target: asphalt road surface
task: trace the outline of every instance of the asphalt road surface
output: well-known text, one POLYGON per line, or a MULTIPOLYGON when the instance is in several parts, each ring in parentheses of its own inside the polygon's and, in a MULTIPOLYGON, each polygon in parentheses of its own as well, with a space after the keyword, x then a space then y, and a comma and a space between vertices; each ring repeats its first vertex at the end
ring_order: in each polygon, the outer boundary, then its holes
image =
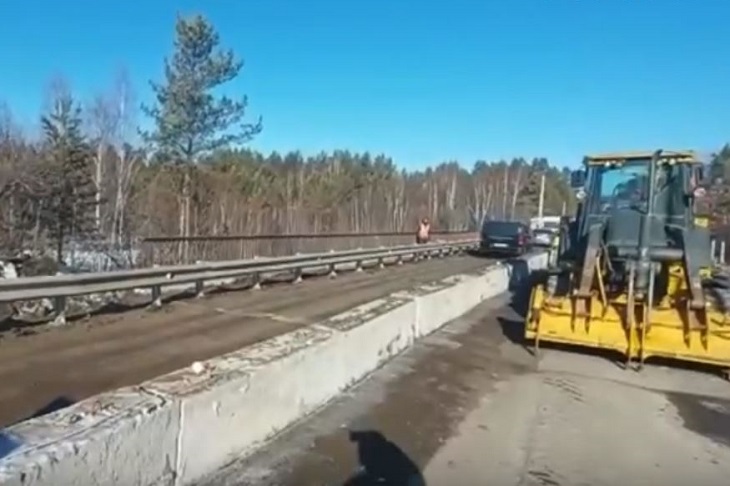
POLYGON ((134 384, 187 366, 197 360, 208 359, 317 321, 358 305, 419 283, 425 283, 457 273, 472 271, 488 265, 489 260, 470 256, 454 256, 356 273, 342 273, 336 279, 320 278, 309 279, 297 285, 283 284, 247 291, 235 291, 173 302, 156 311, 136 310, 109 315, 99 315, 58 328, 43 326, 20 335, 5 332, 0 341, 0 426, 5 426, 31 416, 47 413, 103 391, 134 384))
POLYGON ((200 484, 207 486, 353 486, 357 485, 448 486, 511 485, 528 486, 647 485, 682 486, 692 483, 713 486, 727 485, 730 477, 730 384, 712 372, 654 365, 646 367, 641 373, 625 370, 605 356, 543 348, 538 361, 519 341, 525 299, 506 296, 488 302, 404 352, 317 415, 292 428, 254 456, 234 463, 200 484))

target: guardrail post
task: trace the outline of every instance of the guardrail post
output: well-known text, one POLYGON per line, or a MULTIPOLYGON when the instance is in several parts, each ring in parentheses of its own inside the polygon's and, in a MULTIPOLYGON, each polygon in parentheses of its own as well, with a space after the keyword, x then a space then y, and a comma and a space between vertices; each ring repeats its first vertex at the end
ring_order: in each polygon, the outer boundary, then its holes
POLYGON ((151 287, 152 298, 151 307, 156 308, 158 308, 162 306, 161 295, 161 287, 158 285, 151 287))
MULTIPOLYGON (((363 262, 362 260, 358 260, 357 259, 356 264, 355 272, 362 272, 363 270, 363 262)), ((364 249, 361 247, 359 247, 355 250, 360 251, 364 249)))
MULTIPOLYGON (((294 278, 294 279, 293 283, 296 284, 301 283, 303 279, 303 269, 302 267, 298 267, 293 270, 294 278)), ((296 256, 300 256, 302 253, 298 251, 293 254, 296 256)))
POLYGON ((385 268, 384 258, 383 257, 379 257, 381 258, 378 258, 378 268, 382 269, 385 268))
POLYGON ((56 297, 54 299, 53 308, 55 316, 52 325, 57 326, 61 326, 66 324, 66 320, 65 316, 66 312, 66 304, 67 302, 66 297, 56 297))
POLYGON ((721 240, 720 249, 720 262, 723 266, 725 264, 726 240, 721 240))
POLYGON ((199 280, 195 281, 195 288, 196 298, 200 298, 204 296, 204 283, 202 280, 199 280))
POLYGON ((336 269, 336 265, 333 263, 332 262, 329 266, 329 270, 328 277, 331 278, 335 278, 337 275, 336 269))
POLYGON ((711 239, 711 259, 713 263, 717 263, 718 261, 717 254, 717 250, 716 239, 712 238, 714 239, 711 239))
POLYGON ((251 287, 255 290, 260 290, 261 288, 261 276, 259 272, 257 272, 252 275, 253 282, 253 286, 251 287))
POLYGON ((404 264, 402 255, 398 255, 396 258, 396 260, 395 264, 400 266, 404 264))

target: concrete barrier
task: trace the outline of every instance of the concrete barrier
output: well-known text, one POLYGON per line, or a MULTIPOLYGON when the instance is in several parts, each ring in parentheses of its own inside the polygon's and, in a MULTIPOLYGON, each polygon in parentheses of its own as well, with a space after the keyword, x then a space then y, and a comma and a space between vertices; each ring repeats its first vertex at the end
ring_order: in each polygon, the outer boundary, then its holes
POLYGON ((111 484, 142 485, 157 485, 170 484, 176 467, 178 425, 180 420, 179 405, 165 397, 155 395, 138 388, 125 388, 96 396, 54 413, 21 423, 9 428, 4 435, 17 446, 0 459, 0 484, 9 486, 50 485, 78 486, 111 484))
POLYGON ((202 370, 183 369, 147 382, 141 386, 104 393, 57 412, 5 429, 0 445, 7 444, 0 452, 0 484, 13 486, 190 485, 237 458, 247 455, 284 429, 311 414, 417 340, 488 299, 508 290, 515 279, 547 264, 546 254, 535 254, 514 265, 498 263, 481 272, 455 276, 365 304, 340 315, 205 362, 202 370))

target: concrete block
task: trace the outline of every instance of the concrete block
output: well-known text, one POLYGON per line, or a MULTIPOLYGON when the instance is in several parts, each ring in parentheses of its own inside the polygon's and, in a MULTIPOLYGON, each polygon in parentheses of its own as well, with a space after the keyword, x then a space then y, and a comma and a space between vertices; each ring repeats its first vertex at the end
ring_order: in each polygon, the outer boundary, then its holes
POLYGON ((495 265, 476 275, 465 275, 450 277, 435 285, 442 288, 428 287, 421 287, 421 290, 428 290, 417 297, 419 336, 425 336, 473 308, 484 300, 491 298, 507 290, 509 280, 506 267, 502 265, 495 265))
POLYGON ((203 363, 202 370, 184 369, 147 382, 138 387, 100 395, 58 412, 11 427, 0 435, 0 483, 15 486, 190 485, 232 461, 250 453, 287 427, 309 415, 424 335, 429 334, 483 301, 507 290, 517 267, 527 270, 545 267, 547 255, 531 255, 518 265, 496 264, 482 272, 452 277, 368 303, 314 325, 296 330, 203 363))
POLYGON ((389 298, 372 302, 318 324, 280 336, 205 363, 204 372, 197 376, 192 370, 182 370, 146 383, 146 388, 179 400, 181 409, 179 460, 176 468, 179 484, 190 484, 231 461, 252 451, 279 432, 319 408, 388 359, 410 345, 414 340, 415 303, 409 298, 389 298), (215 440, 200 441, 200 437, 211 437, 215 440))
POLYGON ((54 413, 9 427, 2 432, 16 446, 0 459, 0 484, 10 486, 46 486, 167 485, 173 482, 179 419, 179 408, 164 397, 152 395, 140 389, 126 388, 96 396, 54 413))
POLYGON ((416 298, 418 313, 418 328, 419 336, 426 336, 450 320, 454 316, 462 313, 461 308, 468 305, 473 293, 467 290, 477 281, 476 277, 459 276, 459 278, 452 277, 427 286, 421 286, 418 290, 420 295, 416 298))
POLYGON ((180 402, 181 411, 176 484, 188 484, 244 454, 285 426, 308 413, 338 390, 338 386, 328 379, 328 363, 317 356, 325 350, 334 331, 310 327, 279 336, 217 359, 207 361, 203 373, 197 374, 187 368, 146 383, 147 388, 173 397, 180 402))
POLYGON ((328 374, 340 384, 342 389, 350 387, 382 364, 408 347, 417 339, 417 304, 413 297, 407 294, 378 300, 357 308, 351 313, 345 313, 323 322, 322 325, 335 329, 339 332, 334 336, 333 357, 329 358, 331 363, 328 374))

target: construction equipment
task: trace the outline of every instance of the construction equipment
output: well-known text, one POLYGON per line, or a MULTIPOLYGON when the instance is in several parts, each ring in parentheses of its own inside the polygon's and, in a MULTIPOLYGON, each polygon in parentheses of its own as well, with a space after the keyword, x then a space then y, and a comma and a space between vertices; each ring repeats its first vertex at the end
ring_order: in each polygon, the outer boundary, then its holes
POLYGON ((579 202, 575 220, 563 220, 557 259, 533 283, 524 336, 533 341, 537 353, 541 342, 552 342, 618 351, 625 356, 627 367, 637 360, 639 369, 649 357, 661 357, 730 367, 730 321, 726 316, 730 301, 727 282, 713 274, 708 218, 703 212, 705 191, 703 165, 692 151, 658 151, 654 152, 620 153, 584 157, 584 169, 572 173, 572 185, 582 187, 576 194, 579 202))

